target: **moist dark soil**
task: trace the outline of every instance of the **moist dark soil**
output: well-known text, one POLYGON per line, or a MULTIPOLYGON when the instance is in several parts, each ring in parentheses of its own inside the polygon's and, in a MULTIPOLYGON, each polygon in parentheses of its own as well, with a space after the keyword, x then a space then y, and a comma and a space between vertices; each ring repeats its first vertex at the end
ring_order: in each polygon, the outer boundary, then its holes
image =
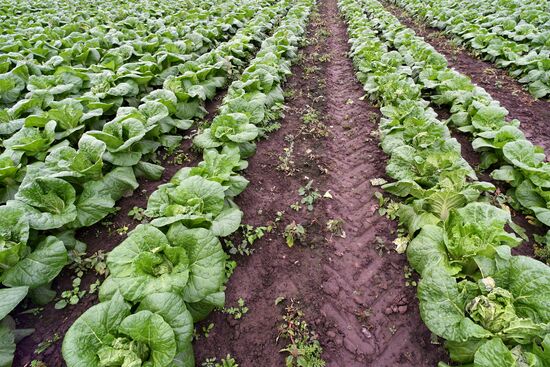
POLYGON ((287 112, 280 129, 258 144, 257 154, 250 160, 246 176, 252 183, 236 201, 245 212, 244 222, 258 226, 265 225, 274 219, 277 211, 284 211, 283 219, 275 231, 255 244, 255 252, 250 256, 237 259, 238 265, 227 286, 227 306, 235 306, 242 297, 250 311, 239 321, 227 314, 215 312, 199 326, 214 325, 207 337, 201 336, 194 346, 198 363, 212 357, 222 358, 230 353, 242 367, 264 366, 283 366, 285 354, 278 352, 288 343, 283 339, 277 340, 284 305, 274 305, 279 296, 299 301, 309 325, 317 334, 324 351, 323 356, 329 367, 380 366, 435 366, 445 355, 442 346, 430 344, 430 335, 420 318, 414 288, 405 286, 405 257, 394 252, 391 242, 395 235, 395 223, 377 214, 378 202, 373 195, 376 190, 368 180, 384 176, 385 158, 374 135, 379 118, 379 109, 360 98, 364 95, 347 54, 349 50, 346 28, 337 11, 336 0, 326 0, 319 3, 319 16, 313 18, 307 34, 311 44, 305 48, 284 90, 295 95, 287 102, 287 112), (300 199, 298 191, 309 179, 322 195, 329 190, 332 197, 319 199, 311 212, 304 208, 295 213, 289 206, 300 199), (330 133, 326 138, 304 133, 304 113, 309 107, 319 111, 330 133), (289 249, 283 238, 284 227, 293 221, 302 224, 308 233, 304 242, 289 249), (294 147, 295 172, 290 177, 286 172, 277 170, 289 134, 296 137, 294 147), (341 219, 346 235, 344 239, 326 230, 326 222, 331 219, 341 219))
POLYGON ((521 121, 521 129, 530 141, 545 148, 546 152, 550 150, 550 131, 546 126, 546 122, 550 120, 550 100, 536 99, 518 81, 508 74, 506 70, 498 68, 494 63, 480 59, 467 49, 439 30, 428 26, 415 18, 404 10, 385 1, 384 5, 388 11, 392 12, 403 24, 412 29, 429 43, 439 52, 445 56, 449 66, 469 77, 473 83, 483 88, 496 100, 509 111, 508 119, 517 119, 521 121))

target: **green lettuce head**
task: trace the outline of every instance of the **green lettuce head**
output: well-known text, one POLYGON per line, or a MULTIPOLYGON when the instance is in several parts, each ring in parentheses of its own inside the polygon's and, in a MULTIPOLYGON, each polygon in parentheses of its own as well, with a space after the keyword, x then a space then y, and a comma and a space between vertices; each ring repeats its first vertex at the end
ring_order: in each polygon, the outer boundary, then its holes
POLYGON ((187 229, 175 223, 170 229, 167 235, 152 225, 140 225, 129 234, 128 238, 113 250, 106 259, 110 274, 100 289, 100 299, 104 300, 112 297, 118 290, 126 300, 133 302, 141 301, 150 294, 158 292, 171 292, 182 296, 186 302, 198 302, 210 294, 219 291, 224 279, 225 255, 218 239, 209 231, 205 229, 187 229))
POLYGON ((225 192, 227 188, 219 183, 199 176, 191 176, 181 180, 178 185, 171 184, 163 185, 150 196, 146 212, 147 217, 155 218, 150 223, 155 226, 161 227, 176 223, 180 223, 189 228, 208 228, 217 236, 226 236, 238 229, 243 214, 238 208, 228 207, 225 202, 225 192))
POLYGON ((111 300, 96 305, 87 310, 68 330, 63 341, 62 350, 63 356, 68 366, 133 367, 160 367, 193 365, 194 359, 190 343, 193 327, 191 316, 180 297, 172 293, 153 293, 140 304, 134 314, 129 306, 120 294, 116 292, 111 300))

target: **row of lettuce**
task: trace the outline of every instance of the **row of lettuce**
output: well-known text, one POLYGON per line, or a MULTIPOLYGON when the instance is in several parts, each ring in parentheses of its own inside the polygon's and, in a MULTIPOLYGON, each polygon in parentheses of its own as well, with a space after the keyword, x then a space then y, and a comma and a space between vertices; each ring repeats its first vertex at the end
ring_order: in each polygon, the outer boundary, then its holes
MULTIPOLYGON (((380 37, 386 41, 404 57, 405 63, 411 70, 411 77, 421 86, 422 91, 433 104, 446 107, 450 112, 449 124, 472 137, 472 148, 480 154, 480 169, 492 169, 491 178, 505 182, 509 187, 507 193, 512 200, 511 205, 516 209, 533 216, 546 227, 550 227, 550 165, 545 159, 544 150, 526 139, 518 120, 507 121, 508 111, 489 95, 484 89, 474 85, 468 77, 448 67, 446 59, 431 46, 409 29, 405 29, 394 16, 385 11, 381 4, 370 4, 368 10, 378 19, 373 19, 376 29, 382 32, 380 37), (388 26, 395 28, 392 32, 385 32, 388 26)), ((550 231, 542 240, 546 246, 550 246, 550 231)))
POLYGON ((452 137, 446 124, 437 119, 437 115, 422 96, 422 87, 412 76, 422 71, 422 66, 410 67, 407 58, 416 51, 416 42, 397 48, 384 37, 411 40, 410 31, 381 9, 377 0, 339 0, 339 7, 347 21, 352 49, 351 53, 358 77, 369 97, 380 104, 383 116, 379 128, 383 150, 390 156, 386 173, 395 181, 382 186, 386 191, 404 198, 397 215, 405 236, 398 239, 398 250, 406 253, 410 264, 421 276, 417 290, 421 316, 430 331, 444 340, 452 361, 467 366, 500 367, 509 366, 549 366, 550 340, 550 267, 534 259, 511 255, 511 249, 519 245, 522 240, 505 229, 512 222, 509 212, 492 205, 486 193, 496 189, 492 184, 478 181, 474 171, 462 157, 460 144, 452 137))
POLYGON ((413 0, 391 0, 396 4, 429 23, 433 27, 439 28, 452 35, 486 59, 495 62, 497 66, 508 69, 511 75, 518 79, 520 83, 526 84, 530 93, 537 98, 547 97, 550 93, 550 18, 548 10, 548 4, 546 0, 530 2, 497 0, 474 2, 463 2, 455 0, 431 0, 427 1, 413 0))
MULTIPOLYGON (((139 186, 135 176, 143 173, 150 178, 159 178, 164 168, 146 161, 162 144, 163 139, 175 139, 179 143, 182 137, 178 132, 191 126, 192 120, 204 116, 204 102, 214 96, 218 90, 227 84, 233 74, 241 70, 289 9, 290 1, 274 2, 254 2, 257 12, 227 41, 196 59, 182 64, 179 74, 167 79, 162 89, 155 90, 146 95, 137 107, 120 107, 114 120, 105 123, 102 130, 88 131, 80 137, 77 150, 69 145, 57 146, 50 150, 43 161, 39 161, 20 167, 24 173, 22 181, 15 191, 13 198, 0 207, 0 264, 0 280, 5 288, 0 290, 5 304, 0 306, 3 323, 0 331, 5 348, 0 355, 0 361, 11 361, 15 347, 14 341, 24 336, 15 326, 8 314, 27 294, 37 304, 45 304, 55 297, 55 292, 50 289, 51 282, 70 261, 71 250, 84 251, 86 245, 74 238, 75 229, 93 225, 115 211, 116 201, 139 186), (179 106, 194 105, 193 112, 189 113, 185 121, 177 117, 179 106)), ((236 211, 224 211, 218 225, 223 227, 224 220, 241 220, 236 211)), ((195 170, 210 170, 219 158, 205 153, 206 166, 195 170)), ((246 181, 240 177, 231 180, 235 189, 246 187, 246 181)), ((234 159, 234 152, 228 152, 224 159, 234 159)), ((197 201, 197 208, 203 210, 204 204, 197 201)), ((197 218, 196 224, 204 223, 197 218)))
MULTIPOLYGON (((6 69, 0 76, 0 132, 2 151, 0 155, 0 203, 11 199, 24 177, 26 166, 37 161, 44 161, 53 149, 63 146, 77 147, 83 133, 90 130, 97 131, 104 130, 107 123, 117 117, 120 107, 138 107, 141 100, 147 98, 152 90, 158 89, 173 81, 174 77, 189 72, 190 83, 194 82, 193 78, 214 48, 227 41, 264 6, 274 1, 243 1, 218 5, 215 0, 209 4, 217 10, 196 8, 180 20, 185 26, 172 27, 167 25, 151 30, 151 34, 132 37, 114 37, 111 43, 102 42, 103 52, 88 63, 56 54, 43 63, 27 56, 14 57, 23 51, 0 53, 0 73, 6 69)), ((167 148, 176 148, 181 138, 168 134, 175 129, 188 127, 190 118, 199 112, 200 108, 192 98, 203 92, 198 87, 196 91, 191 90, 191 98, 183 99, 176 104, 173 119, 163 126, 162 137, 157 140, 167 148)), ((105 30, 110 36, 119 23, 114 23, 105 30)), ((155 112, 143 107, 143 113, 149 115, 155 112)), ((80 36, 95 37, 85 32, 80 36)), ((81 42, 75 41, 74 46, 82 46, 81 42)), ((125 34, 121 29, 115 32, 125 34)))
POLYGON ((238 80, 232 83, 215 119, 195 137, 194 143, 203 150, 203 161, 196 166, 185 168, 176 173, 169 183, 160 186, 149 198, 146 213, 153 220, 148 224, 139 226, 128 234, 128 238, 108 254, 107 263, 110 274, 99 290, 100 303, 86 311, 70 328, 64 338, 62 352, 68 366, 195 366, 192 345, 193 323, 204 318, 211 310, 224 304, 224 284, 227 280, 225 262, 227 257, 218 238, 229 235, 239 227, 242 214, 232 199, 244 190, 248 181, 237 172, 247 167, 246 159, 255 151, 255 141, 281 113, 283 100, 281 85, 288 74, 314 2, 310 0, 299 0, 294 3, 284 19, 271 36, 262 42, 260 50, 238 80))

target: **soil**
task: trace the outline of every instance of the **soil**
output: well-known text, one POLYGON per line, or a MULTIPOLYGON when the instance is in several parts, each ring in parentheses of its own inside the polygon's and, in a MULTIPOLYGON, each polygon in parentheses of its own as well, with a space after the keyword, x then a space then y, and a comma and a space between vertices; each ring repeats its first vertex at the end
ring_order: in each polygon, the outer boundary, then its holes
POLYGON ((518 81, 508 74, 506 70, 497 68, 494 63, 480 59, 469 50, 455 42, 438 29, 430 27, 413 17, 401 8, 384 1, 384 5, 388 11, 392 12, 403 24, 412 29, 429 43, 439 52, 445 56, 449 66, 469 77, 473 83, 483 88, 496 100, 509 111, 508 118, 521 120, 521 128, 527 138, 535 144, 544 147, 546 151, 550 151, 550 130, 546 128, 545 123, 550 120, 550 101, 546 99, 535 99, 518 81))
MULTIPOLYGON (((250 256, 234 256, 237 266, 227 285, 226 306, 236 306, 240 297, 250 310, 239 320, 221 311, 216 311, 197 325, 198 337, 194 344, 197 366, 208 358, 232 355, 241 367, 284 366, 285 354, 279 351, 289 343, 278 332, 285 306, 292 299, 299 305, 309 326, 316 334, 324 350, 323 357, 329 367, 436 366, 438 361, 448 359, 442 345, 432 343, 431 335, 420 318, 414 287, 408 286, 410 273, 405 256, 396 253, 391 242, 396 236, 396 222, 378 214, 378 200, 374 195, 378 190, 369 180, 385 176, 386 157, 379 147, 376 133, 380 115, 378 107, 363 99, 364 91, 356 78, 350 58, 346 26, 338 13, 336 0, 319 0, 318 11, 308 27, 308 40, 284 88, 288 95, 285 113, 280 128, 258 143, 256 155, 251 158, 245 174, 251 184, 235 201, 245 213, 243 222, 255 226, 273 225, 274 230, 255 242, 250 256), (284 239, 285 227, 294 223, 302 225, 306 231, 305 239, 289 248, 284 239), (300 202, 299 189, 311 181, 320 196, 310 210, 300 202), (345 234, 333 233, 326 228, 328 220, 341 220, 345 234), (275 300, 286 299, 277 306, 275 300), (284 152, 291 152, 286 161, 284 152)), ((524 130, 534 135, 538 144, 547 139, 540 123, 549 117, 548 102, 535 101, 501 70, 483 73, 487 63, 473 58, 463 51, 455 56, 439 36, 432 45, 450 59, 450 64, 470 76, 510 110, 511 117, 522 119, 524 130), (505 89, 495 94, 489 86, 497 80, 513 83, 514 98, 505 89), (534 125, 542 131, 535 134, 534 125)), ((64 366, 61 356, 61 340, 53 341, 42 354, 33 353, 40 343, 52 339, 57 332, 61 338, 76 318, 97 301, 96 295, 87 295, 76 305, 57 312, 51 303, 37 316, 15 312, 18 327, 36 327, 36 332, 18 343, 14 367, 28 366, 31 360, 40 359, 50 367, 64 366)), ((78 233, 78 238, 87 243, 89 253, 110 250, 124 239, 115 229, 125 226, 130 230, 139 223, 126 215, 134 206, 145 207, 148 195, 182 167, 196 164, 201 158, 190 149, 190 140, 185 140, 181 148, 190 158, 183 164, 167 162, 162 181, 142 181, 135 194, 119 201, 120 211, 111 218, 111 226, 97 225, 78 233)), ((72 272, 66 269, 52 286, 59 292, 71 288, 72 272)), ((83 279, 83 290, 97 279, 92 273, 83 279)), ((223 95, 208 106, 211 119, 223 95)), ((239 234, 232 241, 240 241, 239 234)))

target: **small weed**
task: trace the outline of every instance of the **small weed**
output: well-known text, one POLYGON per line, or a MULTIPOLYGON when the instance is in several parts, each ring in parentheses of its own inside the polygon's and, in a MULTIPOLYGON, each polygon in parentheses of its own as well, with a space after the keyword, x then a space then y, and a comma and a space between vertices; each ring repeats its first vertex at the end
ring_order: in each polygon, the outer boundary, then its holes
POLYGON ((274 225, 261 226, 255 227, 251 225, 247 224, 242 224, 240 227, 240 231, 242 236, 242 240, 237 245, 232 241, 227 238, 224 242, 230 254, 234 255, 238 254, 242 256, 247 255, 247 256, 251 255, 255 251, 251 247, 255 241, 265 236, 265 234, 273 231, 274 225))
POLYGON ((225 268, 226 282, 230 278, 237 266, 237 262, 235 260, 231 260, 229 255, 226 255, 225 268))
POLYGON ((145 213, 144 215, 145 209, 135 206, 128 212, 128 216, 134 220, 140 222, 145 218, 145 213))
POLYGON ((385 252, 386 253, 390 254, 390 250, 386 247, 386 241, 382 238, 378 236, 375 237, 375 241, 376 243, 375 248, 379 255, 379 256, 383 256, 385 252))
POLYGON ((534 234, 534 238, 536 243, 534 246, 534 252, 536 257, 542 261, 550 265, 550 231, 544 236, 534 234))
POLYGON ((120 235, 122 236, 127 234, 129 230, 129 227, 125 225, 123 225, 115 230, 120 235))
POLYGON ((43 361, 37 360, 32 360, 28 366, 33 367, 47 367, 47 366, 43 361))
MULTIPOLYGON (((378 114, 371 112, 368 117, 370 123, 372 124, 376 124, 378 120, 379 117, 378 114)), ((378 136, 378 132, 377 130, 373 130, 373 132, 375 131, 377 136, 378 136)), ((372 136, 372 131, 371 134, 372 136)))
POLYGON ((395 334, 397 331, 397 327, 394 325, 393 325, 388 328, 391 334, 394 335, 395 335, 395 334))
POLYGON ((57 333, 55 333, 52 338, 50 338, 44 341, 40 342, 34 352, 34 353, 38 355, 41 354, 49 348, 56 342, 61 339, 61 336, 57 333))
POLYGON ((222 311, 224 313, 232 316, 235 320, 239 320, 240 319, 247 313, 248 313, 249 309, 245 304, 245 302, 243 298, 239 298, 237 302, 237 306, 235 307, 224 307, 222 311))
POLYGON ((312 212, 315 201, 321 197, 321 195, 317 189, 312 188, 313 180, 309 180, 307 184, 306 185, 299 188, 298 193, 302 198, 300 202, 301 204, 306 205, 307 209, 312 212))
POLYGON ((320 37, 327 39, 326 38, 330 37, 331 33, 327 29, 323 28, 317 32, 317 36, 320 37))
POLYGON ((312 65, 308 66, 305 66, 303 69, 304 74, 304 78, 306 78, 310 76, 312 74, 317 73, 320 69, 320 67, 316 65, 312 65))
POLYGON ((81 289, 81 285, 84 274, 91 270, 93 270, 97 276, 104 276, 108 275, 108 270, 106 264, 106 254, 100 250, 89 257, 85 257, 85 253, 73 253, 73 261, 69 268, 74 271, 75 276, 72 281, 72 289, 66 290, 61 293, 60 298, 54 305, 55 309, 62 309, 69 305, 75 305, 87 294, 92 294, 98 291, 101 281, 98 279, 90 285, 89 290, 81 289))
POLYGON ((323 137, 328 137, 329 133, 328 127, 324 124, 321 117, 321 113, 311 106, 307 106, 302 115, 302 120, 303 124, 300 130, 301 133, 313 135, 313 136, 318 138, 323 137))
POLYGON ((45 309, 42 307, 37 307, 29 309, 21 312, 21 314, 32 314, 33 316, 37 316, 45 309))
POLYGON ((285 313, 283 316, 283 323, 279 325, 277 341, 281 338, 286 340, 290 343, 280 351, 288 354, 285 360, 286 367, 323 367, 327 364, 321 357, 323 350, 318 340, 317 334, 311 330, 307 322, 303 319, 304 313, 299 308, 296 302, 291 299, 289 304, 285 309, 285 313))
POLYGON ((292 99, 296 95, 296 91, 293 89, 288 89, 283 92, 283 95, 285 99, 292 99))
POLYGON ((214 323, 209 323, 208 325, 202 326, 200 330, 199 331, 198 327, 195 328, 193 334, 193 338, 194 340, 198 340, 201 336, 201 332, 204 337, 207 338, 209 337, 209 333, 213 330, 214 326, 215 326, 214 323))
POLYGON ((339 218, 335 219, 331 219, 327 221, 326 226, 327 230, 332 234, 338 236, 342 238, 346 238, 346 234, 344 230, 343 229, 343 220, 339 218))
POLYGON ((331 55, 327 53, 321 55, 319 55, 318 60, 318 61, 322 63, 329 62, 331 59, 331 55))
POLYGON ((413 279, 413 272, 412 268, 407 265, 404 266, 404 271, 405 285, 409 287, 415 287, 417 286, 417 282, 413 279))
POLYGON ((233 359, 229 353, 225 358, 223 358, 218 362, 216 357, 208 358, 200 365, 203 367, 237 367, 239 366, 234 358, 233 359))
POLYGON ((190 161, 189 155, 183 150, 177 150, 167 161, 167 156, 163 157, 166 161, 168 164, 175 165, 182 165, 186 162, 190 161))
POLYGON ((301 206, 299 201, 296 202, 290 205, 290 208, 297 212, 301 210, 302 208, 302 206, 301 206))
POLYGON ((293 159, 294 149, 294 135, 288 135, 284 138, 288 143, 288 147, 283 147, 283 153, 278 156, 279 163, 276 168, 278 170, 284 172, 289 176, 292 176, 296 170, 295 163, 293 159))
POLYGON ((308 106, 306 110, 302 116, 302 122, 309 125, 318 123, 320 120, 320 113, 312 107, 308 106))
POLYGON ((371 315, 372 315, 372 309, 368 307, 364 308, 366 309, 361 310, 357 310, 355 315, 359 320, 362 323, 367 324, 371 315))
POLYGON ((400 204, 392 200, 386 200, 382 193, 378 192, 375 192, 374 195, 379 201, 379 205, 378 214, 382 216, 386 216, 389 219, 393 220, 397 218, 397 214, 400 208, 400 204))
POLYGON ((106 258, 107 254, 102 251, 104 250, 100 250, 88 257, 85 257, 86 253, 80 253, 76 254, 74 258, 72 263, 69 268, 73 270, 78 277, 82 277, 87 271, 93 270, 96 274, 100 276, 104 276, 108 275, 108 269, 106 263, 106 258))
POLYGON ((288 246, 289 247, 293 247, 296 242, 305 242, 306 238, 306 230, 301 224, 297 224, 294 220, 292 223, 288 224, 285 228, 283 235, 288 246))
POLYGON ((74 305, 78 303, 82 297, 86 294, 86 290, 80 290, 81 278, 77 277, 77 278, 73 279, 72 284, 73 288, 70 290, 66 290, 61 293, 61 299, 54 305, 55 309, 62 309, 69 305, 74 305))

